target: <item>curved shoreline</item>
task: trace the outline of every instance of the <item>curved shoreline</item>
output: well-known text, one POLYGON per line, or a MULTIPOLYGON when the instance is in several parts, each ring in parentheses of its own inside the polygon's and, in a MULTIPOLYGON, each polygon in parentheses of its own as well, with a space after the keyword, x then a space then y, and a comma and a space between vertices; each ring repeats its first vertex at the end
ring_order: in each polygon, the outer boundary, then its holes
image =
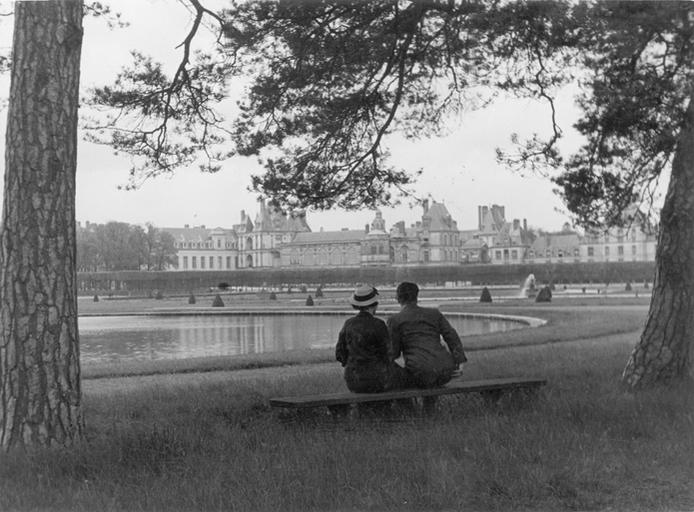
MULTIPOLYGON (((348 317, 352 314, 343 310, 310 309, 276 310, 271 309, 265 310, 260 310, 256 308, 239 308, 222 310, 210 307, 198 308, 200 309, 174 310, 154 310, 142 312, 121 313, 117 312, 109 313, 88 313, 79 316, 84 318, 105 317, 138 316, 160 316, 164 317, 179 316, 183 317, 206 316, 260 315, 265 316, 294 316, 298 315, 315 316, 343 316, 348 317)), ((548 321, 540 318, 518 315, 512 315, 489 313, 459 312, 446 312, 446 316, 461 318, 480 318, 522 323, 530 327, 537 327, 543 325, 548 321)), ((396 313, 396 310, 385 309, 380 316, 386 316, 396 313)))

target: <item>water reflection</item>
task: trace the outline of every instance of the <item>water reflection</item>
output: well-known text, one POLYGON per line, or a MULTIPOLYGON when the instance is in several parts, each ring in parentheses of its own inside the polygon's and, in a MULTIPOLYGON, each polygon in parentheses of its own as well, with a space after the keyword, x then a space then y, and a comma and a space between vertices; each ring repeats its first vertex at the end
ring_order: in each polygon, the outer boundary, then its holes
MULTIPOLYGON (((79 319, 82 361, 87 363, 132 360, 182 359, 203 356, 240 355, 310 348, 328 348, 334 346, 340 329, 348 315, 260 315, 241 314, 217 316, 143 316, 83 317, 79 319)), ((451 323, 461 335, 489 333, 524 327, 522 323, 477 317, 461 317, 449 316, 451 323)))

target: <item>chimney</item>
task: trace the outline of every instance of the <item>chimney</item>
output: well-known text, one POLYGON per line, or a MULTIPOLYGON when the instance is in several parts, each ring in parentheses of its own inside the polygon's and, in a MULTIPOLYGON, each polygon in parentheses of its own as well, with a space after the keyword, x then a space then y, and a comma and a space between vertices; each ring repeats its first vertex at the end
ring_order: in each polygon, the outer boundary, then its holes
POLYGON ((429 203, 428 199, 424 199, 422 202, 423 212, 426 214, 428 211, 429 207, 429 203))
POLYGON ((481 232, 484 229, 486 220, 488 216, 489 210, 488 206, 482 206, 478 208, 480 209, 479 221, 479 228, 481 232))
POLYGON ((189 228, 189 224, 185 224, 184 227, 184 228, 188 229, 189 228))
POLYGON ((365 224, 365 233, 368 234, 369 232, 369 224, 367 224, 369 223, 365 224))
POLYGON ((526 231, 527 231, 527 219, 523 219, 523 230, 526 231))
POLYGON ((514 231, 518 231, 520 228, 520 220, 518 219, 514 219, 513 222, 513 229, 514 231))
POLYGON ((246 220, 246 210, 241 210, 241 222, 245 222, 246 220))

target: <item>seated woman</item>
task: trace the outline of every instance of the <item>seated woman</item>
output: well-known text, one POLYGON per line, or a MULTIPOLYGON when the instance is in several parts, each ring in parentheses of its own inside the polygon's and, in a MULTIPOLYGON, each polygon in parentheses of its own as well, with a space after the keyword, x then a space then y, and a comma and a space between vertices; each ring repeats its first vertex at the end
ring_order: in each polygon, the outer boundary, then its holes
POLYGON ((378 305, 378 292, 374 287, 366 285, 356 289, 350 301, 352 307, 359 311, 356 315, 346 321, 339 334, 336 350, 336 358, 345 369, 344 376, 348 389, 353 392, 368 393, 379 392, 398 387, 393 384, 401 379, 405 370, 392 361, 389 355, 389 349, 390 343, 388 330, 384 321, 374 316, 378 305))

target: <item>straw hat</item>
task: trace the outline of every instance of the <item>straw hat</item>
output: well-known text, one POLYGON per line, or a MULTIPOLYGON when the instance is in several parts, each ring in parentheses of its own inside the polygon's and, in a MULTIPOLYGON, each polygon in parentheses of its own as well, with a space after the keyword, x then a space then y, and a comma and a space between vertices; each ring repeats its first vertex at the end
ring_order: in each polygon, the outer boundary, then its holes
POLYGON ((355 290, 353 295, 350 300, 350 304, 356 307, 367 307, 372 305, 378 303, 378 298, 379 294, 375 287, 368 285, 364 285, 359 287, 355 290))

